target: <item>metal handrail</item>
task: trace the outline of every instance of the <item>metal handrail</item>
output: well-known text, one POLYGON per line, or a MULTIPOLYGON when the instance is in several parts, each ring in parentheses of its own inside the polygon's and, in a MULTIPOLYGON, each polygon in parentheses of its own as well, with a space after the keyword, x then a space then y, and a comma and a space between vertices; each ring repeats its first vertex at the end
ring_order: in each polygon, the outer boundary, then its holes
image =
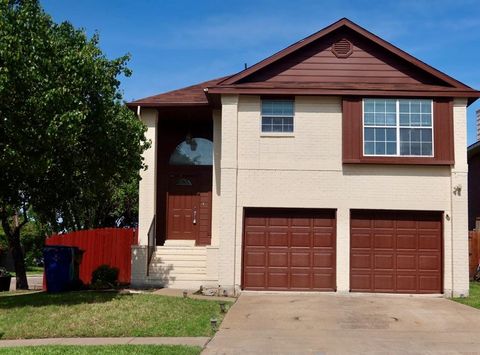
POLYGON ((151 260, 156 249, 156 215, 154 215, 148 231, 148 235, 147 258, 147 277, 149 274, 149 268, 151 261, 151 260))

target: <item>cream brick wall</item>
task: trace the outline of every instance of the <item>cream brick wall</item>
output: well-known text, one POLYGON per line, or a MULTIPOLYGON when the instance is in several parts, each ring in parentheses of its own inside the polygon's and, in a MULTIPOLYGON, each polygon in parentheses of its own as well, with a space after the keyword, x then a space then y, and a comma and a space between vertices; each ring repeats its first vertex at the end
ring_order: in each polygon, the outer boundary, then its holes
POLYGON ((466 221, 466 102, 455 101, 455 124, 456 164, 453 170, 448 167, 420 166, 343 165, 341 148, 342 126, 341 99, 337 97, 295 97, 295 131, 292 136, 282 137, 262 136, 260 132, 260 98, 256 96, 222 96, 221 136, 221 173, 220 194, 215 201, 221 217, 214 220, 213 230, 219 230, 219 283, 226 288, 239 287, 241 279, 242 234, 243 208, 248 207, 266 207, 329 208, 337 210, 337 288, 339 292, 349 292, 349 229, 350 209, 378 209, 435 210, 444 212, 445 270, 444 293, 466 294, 468 289, 466 221), (462 195, 452 197, 452 187, 462 184, 462 195))
POLYGON ((452 176, 451 191, 454 192, 451 196, 452 200, 452 220, 451 246, 452 262, 448 271, 451 273, 453 280, 451 289, 456 296, 462 295, 468 295, 469 286, 468 243, 468 174, 467 151, 467 118, 466 105, 467 103, 465 99, 456 99, 454 102, 454 120, 455 142, 455 164, 452 170, 452 176))
POLYGON ((141 108, 140 118, 147 127, 146 138, 151 141, 151 147, 143 153, 144 161, 148 169, 140 171, 141 179, 139 186, 139 245, 148 245, 148 239, 147 235, 152 219, 155 214, 156 196, 156 167, 157 145, 156 139, 157 135, 158 117, 158 113, 156 109, 141 108))

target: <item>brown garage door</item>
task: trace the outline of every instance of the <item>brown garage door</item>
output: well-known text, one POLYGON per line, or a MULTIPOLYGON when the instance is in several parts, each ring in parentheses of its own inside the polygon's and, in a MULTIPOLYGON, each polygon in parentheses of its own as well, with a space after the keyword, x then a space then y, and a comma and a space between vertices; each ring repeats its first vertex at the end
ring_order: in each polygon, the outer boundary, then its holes
POLYGON ((351 223, 350 286, 352 291, 365 292, 422 293, 442 293, 442 213, 436 212, 370 211, 351 211, 351 223))
POLYGON ((335 211, 327 210, 247 209, 245 212, 244 227, 243 288, 247 290, 335 290, 336 286, 335 269, 335 211))

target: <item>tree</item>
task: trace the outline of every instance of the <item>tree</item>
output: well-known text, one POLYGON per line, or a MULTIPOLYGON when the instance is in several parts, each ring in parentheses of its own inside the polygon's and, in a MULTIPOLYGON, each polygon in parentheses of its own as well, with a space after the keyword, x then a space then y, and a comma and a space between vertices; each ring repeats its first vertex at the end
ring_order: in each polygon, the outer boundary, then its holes
POLYGON ((145 127, 123 103, 119 87, 119 76, 128 76, 132 73, 127 67, 128 55, 109 61, 100 49, 98 35, 88 38, 83 30, 76 29, 69 23, 56 24, 42 9, 37 0, 0 0, 0 220, 14 258, 18 289, 28 289, 20 236, 22 228, 29 222, 29 211, 34 209, 39 222, 53 230, 78 229, 99 224, 98 207, 110 201, 116 188, 138 178, 138 171, 144 167, 141 154, 148 146, 145 136, 145 127))

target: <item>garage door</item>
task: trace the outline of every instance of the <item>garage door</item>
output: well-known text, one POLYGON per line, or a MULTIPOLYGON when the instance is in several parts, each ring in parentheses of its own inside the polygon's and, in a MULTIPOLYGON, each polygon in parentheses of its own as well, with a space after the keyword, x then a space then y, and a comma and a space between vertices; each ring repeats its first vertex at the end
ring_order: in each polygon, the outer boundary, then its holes
POLYGON ((442 214, 438 212, 368 211, 351 211, 351 227, 350 286, 352 291, 367 292, 417 293, 442 293, 442 214))
POLYGON ((245 212, 244 227, 243 288, 247 290, 307 290, 330 291, 335 290, 335 210, 308 210, 298 209, 294 210, 276 209, 247 209, 245 212))

